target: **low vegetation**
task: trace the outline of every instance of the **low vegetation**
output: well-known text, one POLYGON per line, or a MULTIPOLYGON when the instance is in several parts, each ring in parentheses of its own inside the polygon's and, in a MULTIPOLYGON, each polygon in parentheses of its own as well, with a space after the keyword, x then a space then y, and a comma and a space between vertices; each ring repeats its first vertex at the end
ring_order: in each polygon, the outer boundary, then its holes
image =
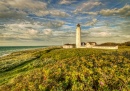
POLYGON ((109 42, 100 44, 100 46, 117 46, 115 45, 122 46, 130 46, 130 41, 128 41, 123 43, 119 43, 109 42))
POLYGON ((122 47, 117 50, 112 50, 90 49, 63 49, 59 47, 55 48, 48 48, 32 50, 17 52, 11 54, 7 56, 0 58, 0 91, 130 91, 130 47, 122 47))

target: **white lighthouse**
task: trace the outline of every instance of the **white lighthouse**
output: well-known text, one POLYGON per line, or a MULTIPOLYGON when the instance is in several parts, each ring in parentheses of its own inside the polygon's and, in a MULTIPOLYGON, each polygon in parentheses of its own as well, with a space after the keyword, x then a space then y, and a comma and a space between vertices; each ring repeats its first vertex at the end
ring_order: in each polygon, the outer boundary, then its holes
POLYGON ((78 24, 76 30, 76 48, 80 48, 81 46, 81 31, 80 24, 78 24))

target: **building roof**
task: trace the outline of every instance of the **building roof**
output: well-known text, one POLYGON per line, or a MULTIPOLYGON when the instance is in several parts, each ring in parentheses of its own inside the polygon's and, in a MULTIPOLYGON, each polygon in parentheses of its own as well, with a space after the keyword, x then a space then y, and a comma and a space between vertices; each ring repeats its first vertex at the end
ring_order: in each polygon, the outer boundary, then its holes
POLYGON ((95 42, 88 42, 86 43, 93 44, 93 43, 98 44, 95 42))
POLYGON ((77 24, 77 27, 80 27, 80 24, 77 24))
POLYGON ((75 44, 65 44, 63 45, 68 45, 69 46, 70 45, 75 46, 75 44))

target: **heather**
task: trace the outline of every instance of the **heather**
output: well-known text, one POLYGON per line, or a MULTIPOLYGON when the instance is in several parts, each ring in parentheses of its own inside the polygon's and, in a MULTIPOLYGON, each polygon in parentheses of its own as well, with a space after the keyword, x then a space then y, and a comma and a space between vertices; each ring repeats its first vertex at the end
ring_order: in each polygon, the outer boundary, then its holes
POLYGON ((130 89, 130 47, 121 47, 117 50, 113 50, 91 49, 85 49, 87 48, 79 49, 64 49, 60 47, 54 47, 50 48, 44 48, 32 50, 30 50, 15 52, 7 56, 0 58, 0 91, 129 91, 130 89))

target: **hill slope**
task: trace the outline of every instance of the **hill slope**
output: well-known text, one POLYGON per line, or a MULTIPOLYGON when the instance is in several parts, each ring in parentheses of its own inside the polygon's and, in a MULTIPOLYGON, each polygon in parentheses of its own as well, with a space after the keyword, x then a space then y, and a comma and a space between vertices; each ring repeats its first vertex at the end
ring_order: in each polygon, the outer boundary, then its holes
POLYGON ((0 91, 51 91, 49 90, 56 91, 84 91, 113 91, 111 90, 118 91, 126 91, 130 90, 130 48, 121 49, 117 50, 109 50, 87 49, 72 49, 52 48, 47 48, 43 49, 40 49, 24 51, 12 53, 12 54, 7 56, 0 59, 0 91))
POLYGON ((119 43, 109 42, 100 44, 100 46, 117 46, 115 45, 122 46, 130 46, 130 41, 128 41, 123 43, 119 43))

